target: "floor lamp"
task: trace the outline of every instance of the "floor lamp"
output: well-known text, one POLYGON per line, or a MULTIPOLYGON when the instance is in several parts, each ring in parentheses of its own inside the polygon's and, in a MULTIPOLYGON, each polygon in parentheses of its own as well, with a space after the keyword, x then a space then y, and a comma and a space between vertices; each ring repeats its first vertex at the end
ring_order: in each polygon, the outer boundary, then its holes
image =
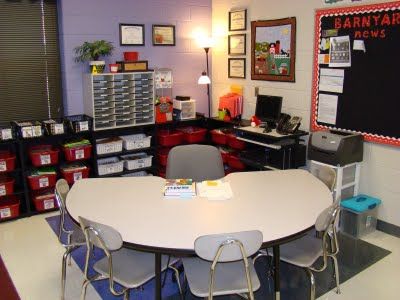
POLYGON ((206 55, 206 70, 208 71, 203 71, 198 81, 198 84, 206 84, 207 86, 208 108, 208 117, 211 117, 211 105, 210 88, 210 84, 211 82, 209 76, 209 71, 208 54, 210 47, 204 47, 204 48, 206 55))

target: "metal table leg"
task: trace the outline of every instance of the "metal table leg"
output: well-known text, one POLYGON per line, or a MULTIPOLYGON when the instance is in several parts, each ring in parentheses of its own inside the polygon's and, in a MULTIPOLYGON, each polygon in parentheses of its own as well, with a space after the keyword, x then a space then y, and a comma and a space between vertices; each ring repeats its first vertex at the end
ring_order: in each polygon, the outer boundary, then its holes
POLYGON ((273 245, 273 249, 274 269, 274 284, 275 296, 275 300, 280 300, 280 252, 279 245, 275 245, 274 247, 273 245))
POLYGON ((160 300, 161 298, 161 289, 162 291, 161 282, 161 257, 162 257, 161 253, 155 253, 155 294, 155 299, 160 300))

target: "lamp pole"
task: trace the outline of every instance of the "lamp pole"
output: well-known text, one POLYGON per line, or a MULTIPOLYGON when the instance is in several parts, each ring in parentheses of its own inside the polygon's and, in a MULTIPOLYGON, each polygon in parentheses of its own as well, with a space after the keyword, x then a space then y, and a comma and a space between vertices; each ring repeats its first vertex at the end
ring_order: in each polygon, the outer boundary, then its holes
MULTIPOLYGON (((207 84, 207 88, 208 106, 208 116, 210 119, 211 115, 211 111, 210 91, 210 84, 207 84)), ((204 48, 206 55, 206 64, 207 76, 210 77, 209 70, 208 53, 210 48, 208 47, 204 47, 204 48)))

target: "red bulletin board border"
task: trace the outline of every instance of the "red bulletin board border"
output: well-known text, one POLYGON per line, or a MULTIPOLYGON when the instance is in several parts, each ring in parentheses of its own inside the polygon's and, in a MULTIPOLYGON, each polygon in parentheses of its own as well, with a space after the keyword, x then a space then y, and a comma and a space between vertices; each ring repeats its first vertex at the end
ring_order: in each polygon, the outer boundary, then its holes
MULTIPOLYGON (((358 13, 363 13, 373 11, 381 11, 393 9, 400 9, 400 1, 394 1, 396 2, 391 2, 358 6, 344 7, 339 7, 327 9, 318 9, 315 13, 315 27, 314 48, 313 69, 312 92, 311 115, 311 131, 326 130, 332 129, 337 130, 341 130, 351 132, 355 132, 353 131, 335 127, 333 126, 325 126, 317 124, 318 98, 319 74, 319 66, 318 61, 319 47, 321 35, 321 18, 327 16, 342 15, 358 13)), ((400 138, 396 138, 362 132, 357 133, 361 133, 366 141, 385 144, 400 147, 400 138)))

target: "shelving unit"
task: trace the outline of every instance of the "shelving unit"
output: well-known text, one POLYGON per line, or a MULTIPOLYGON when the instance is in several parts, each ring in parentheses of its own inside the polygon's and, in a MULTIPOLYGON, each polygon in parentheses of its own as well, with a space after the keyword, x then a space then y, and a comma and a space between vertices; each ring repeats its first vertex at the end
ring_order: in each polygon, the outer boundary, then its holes
POLYGON ((144 125, 149 124, 154 124, 155 120, 154 107, 154 71, 147 71, 145 72, 121 73, 87 74, 84 75, 84 108, 85 114, 93 117, 93 128, 95 131, 115 128, 144 125))

